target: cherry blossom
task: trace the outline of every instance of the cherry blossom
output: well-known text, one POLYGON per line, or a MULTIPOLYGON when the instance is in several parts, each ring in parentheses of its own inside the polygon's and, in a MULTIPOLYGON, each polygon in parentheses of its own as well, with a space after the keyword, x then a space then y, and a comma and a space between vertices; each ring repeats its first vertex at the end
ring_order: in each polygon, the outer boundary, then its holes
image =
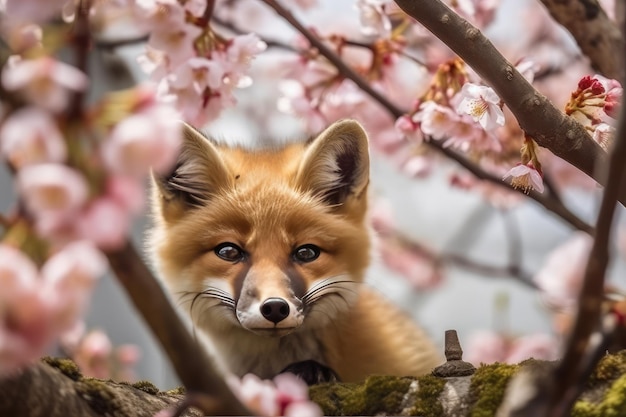
POLYGON ((547 302, 558 308, 569 308, 573 306, 580 290, 585 269, 592 243, 592 238, 588 235, 582 232, 575 232, 573 236, 564 243, 549 253, 542 267, 535 275, 534 280, 542 291, 547 302))
POLYGON ((29 363, 44 354, 46 350, 57 337, 73 328, 87 304, 95 279, 102 274, 107 264, 104 256, 95 250, 92 245, 86 242, 77 242, 62 249, 46 262, 39 272, 33 262, 21 252, 5 244, 0 244, 0 283, 3 289, 0 295, 0 374, 12 371, 29 363))
POLYGON ((202 33, 202 29, 196 26, 187 24, 183 21, 179 22, 170 22, 156 30, 152 31, 149 41, 150 46, 165 53, 167 57, 167 61, 170 68, 175 68, 183 63, 187 60, 195 56, 194 40, 202 33))
POLYGON ((419 124, 414 121, 411 117, 407 115, 403 115, 397 119, 395 125, 395 129, 399 132, 401 136, 417 144, 421 143, 423 140, 423 136, 419 128, 419 124))
POLYGON ((31 103, 53 112, 57 113, 66 109, 72 92, 85 90, 89 80, 84 73, 74 67, 48 57, 32 59, 22 59, 13 55, 2 71, 2 84, 8 91, 19 91, 31 103))
POLYGON ((364 35, 369 36, 385 38, 389 38, 391 31, 391 22, 384 9, 387 4, 391 2, 387 0, 357 0, 355 7, 358 11, 361 25, 361 30, 364 35))
POLYGON ((608 151, 615 137, 616 129, 610 125, 606 123, 599 123, 595 128, 592 136, 595 141, 606 151, 608 151))
POLYGON ((124 119, 114 126, 109 136, 102 145, 102 156, 106 166, 110 171, 117 174, 141 177, 146 176, 151 168, 158 172, 166 172, 174 162, 181 142, 182 126, 169 106, 158 104, 154 104, 124 119))
POLYGON ((245 375, 240 379, 231 375, 227 379, 228 384, 238 398, 252 411, 257 415, 264 416, 306 416, 317 417, 323 415, 319 406, 308 399, 308 387, 304 382, 293 374, 286 373, 277 375, 273 381, 263 380, 252 374, 245 375))
POLYGON ((76 170, 61 164, 46 163, 27 166, 19 170, 17 174, 17 185, 28 209, 32 213, 39 216, 63 216, 72 213, 81 208, 88 198, 88 186, 83 176, 76 170))
POLYGON ((92 242, 105 251, 119 248, 126 242, 126 238, 130 227, 130 219, 127 210, 120 204, 111 198, 104 196, 93 201, 75 221, 74 227, 79 236, 92 242))
POLYGON ((60 16, 62 9, 66 2, 66 0, 5 0, 4 5, 4 12, 11 17, 12 22, 9 24, 34 23, 40 23, 48 21, 56 16, 60 16))
POLYGON ((36 163, 51 162, 61 163, 65 161, 67 154, 66 144, 54 120, 49 114, 35 107, 25 107, 12 113, 0 128, 0 152, 14 168, 18 168, 36 163))
POLYGON ((527 164, 520 164, 510 169, 503 177, 503 179, 511 178, 511 184, 514 188, 519 189, 527 193, 531 190, 535 190, 541 193, 544 191, 544 187, 543 183, 542 174, 530 162, 527 164))
POLYGON ((542 360, 553 360, 557 359, 559 352, 559 345, 556 339, 552 336, 541 333, 525 335, 520 337, 512 337, 505 334, 498 333, 491 331, 478 331, 472 334, 465 346, 464 359, 476 366, 498 362, 505 363, 516 364, 531 358, 542 360))
POLYGON ((457 107, 457 113, 470 115, 475 121, 479 122, 484 129, 489 131, 504 125, 505 119, 501 106, 501 100, 491 88, 470 83, 465 83, 459 93, 460 102, 457 107))

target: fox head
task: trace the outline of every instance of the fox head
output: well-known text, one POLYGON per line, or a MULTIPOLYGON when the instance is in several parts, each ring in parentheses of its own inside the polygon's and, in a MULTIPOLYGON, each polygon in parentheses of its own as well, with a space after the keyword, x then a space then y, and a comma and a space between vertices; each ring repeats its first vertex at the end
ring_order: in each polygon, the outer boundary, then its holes
POLYGON ((306 143, 292 144, 280 149, 252 151, 218 145, 189 126, 184 126, 184 141, 178 161, 170 175, 153 179, 152 203, 154 223, 149 239, 149 250, 159 274, 173 297, 190 315, 196 326, 211 332, 238 327, 262 336, 281 337, 305 327, 322 325, 350 307, 369 261, 369 236, 365 221, 369 175, 368 139, 364 129, 354 120, 338 121, 306 143))

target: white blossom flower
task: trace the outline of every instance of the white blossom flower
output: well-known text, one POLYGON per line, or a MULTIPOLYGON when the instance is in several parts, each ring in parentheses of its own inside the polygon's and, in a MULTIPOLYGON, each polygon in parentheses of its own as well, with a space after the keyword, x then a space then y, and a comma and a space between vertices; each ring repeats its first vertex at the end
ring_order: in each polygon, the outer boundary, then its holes
POLYGON ((533 189, 543 194, 544 188, 542 174, 530 163, 528 164, 521 164, 514 167, 507 172, 503 177, 503 179, 511 178, 511 184, 515 189, 520 189, 526 193, 533 189))
POLYGON ((390 2, 387 0, 357 0, 355 7, 358 11, 361 25, 361 31, 364 35, 387 38, 391 35, 391 22, 384 10, 385 5, 390 2))
POLYGON ((47 163, 26 166, 17 172, 17 182, 20 193, 23 197, 27 208, 34 214, 44 216, 50 215, 55 216, 65 216, 79 209, 87 201, 89 187, 83 175, 76 170, 62 164, 47 163))
POLYGON ((18 169, 24 166, 36 163, 49 162, 64 162, 67 154, 67 147, 56 123, 48 113, 34 107, 26 107, 16 111, 9 116, 0 129, 0 151, 14 167, 18 169))
POLYGON ((8 90, 21 92, 28 101, 45 109, 57 113, 64 111, 69 102, 71 92, 84 90, 88 83, 88 78, 84 73, 72 66, 48 57, 33 59, 22 59, 14 56, 4 68, 2 74, 2 84, 8 90))
POLYGON ((504 125, 505 119, 504 114, 500 106, 501 100, 494 91, 490 87, 477 85, 470 83, 465 83, 459 93, 460 100, 456 110, 460 114, 468 114, 486 130, 491 130, 504 125))

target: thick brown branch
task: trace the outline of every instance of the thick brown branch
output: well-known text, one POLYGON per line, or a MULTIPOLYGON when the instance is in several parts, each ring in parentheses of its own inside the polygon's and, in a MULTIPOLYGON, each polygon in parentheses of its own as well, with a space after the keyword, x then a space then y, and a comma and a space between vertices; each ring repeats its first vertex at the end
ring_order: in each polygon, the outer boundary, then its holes
MULTIPOLYGON (((12 377, 6 377, 0 381, 0 416, 59 417, 75 416, 88 417, 110 416, 115 417, 128 417, 151 416, 159 411, 174 405, 184 398, 184 394, 159 392, 154 385, 149 383, 129 384, 85 378, 78 373, 76 367, 69 361, 50 360, 51 365, 44 363, 37 363, 12 377)), ((184 417, 197 417, 202 414, 190 410, 184 417)))
POLYGON ((249 414, 229 389, 207 354, 191 335, 181 320, 160 286, 135 249, 129 242, 124 248, 107 254, 112 269, 134 304, 157 338, 171 362, 181 381, 188 391, 211 395, 220 401, 220 408, 211 411, 221 415, 245 415, 249 414))
MULTIPOLYGON (((406 113, 378 91, 372 88, 368 82, 349 66, 333 51, 329 48, 311 31, 306 28, 294 17, 292 13, 275 0, 262 0, 271 7, 305 37, 319 52, 323 56, 345 77, 353 82, 394 117, 398 118, 406 113)), ((424 143, 436 149, 468 170, 479 178, 507 188, 512 189, 509 184, 504 183, 501 179, 487 172, 461 155, 435 141, 428 141, 424 143)), ((531 192, 530 197, 576 228, 589 233, 593 232, 592 228, 570 211, 562 204, 556 200, 538 193, 531 192)), ((604 153, 599 146, 595 144, 597 152, 604 153)), ((577 122, 577 126, 584 130, 577 122)), ((590 137, 589 141, 595 143, 590 137)), ((529 85, 530 90, 535 90, 529 85)), ((561 114, 562 118, 566 117, 561 114)))
MULTIPOLYGON (((607 159, 606 153, 600 147, 589 135, 583 126, 559 110, 544 96, 537 92, 527 80, 502 56, 488 39, 476 28, 459 16, 439 0, 420 2, 409 0, 396 0, 397 4, 408 14, 416 19, 471 66, 486 82, 490 84, 516 117, 522 129, 532 137, 539 145, 548 149, 602 184, 605 177, 597 168, 605 166, 607 159)), ((626 192, 620 195, 620 202, 626 202, 626 192)))
MULTIPOLYGON (((600 320, 605 278, 609 257, 610 237, 619 193, 626 185, 626 106, 621 106, 619 121, 614 147, 611 152, 605 189, 598 216, 596 228, 596 234, 584 275, 584 279, 578 302, 578 310, 575 323, 561 363, 554 375, 555 391, 552 400, 553 412, 549 415, 562 416, 567 414, 573 400, 569 403, 564 403, 561 399, 568 390, 575 386, 578 382, 576 377, 581 363, 590 341, 590 337, 594 328, 600 320)), ((626 65, 626 56, 622 62, 626 65)))
POLYGON ((618 26, 609 19, 597 0, 541 0, 554 19, 568 30, 574 37, 583 53, 588 57, 593 68, 604 76, 615 79, 622 79, 625 69, 621 64, 620 55, 626 47, 618 26))

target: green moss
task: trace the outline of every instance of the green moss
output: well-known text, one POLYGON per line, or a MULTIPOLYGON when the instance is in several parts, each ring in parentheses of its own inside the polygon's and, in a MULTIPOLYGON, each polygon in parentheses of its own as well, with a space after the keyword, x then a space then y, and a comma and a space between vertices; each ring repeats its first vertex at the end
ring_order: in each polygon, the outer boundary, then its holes
POLYGON ((409 414, 413 416, 434 417, 443 415, 443 408, 438 399, 446 383, 445 379, 436 377, 432 375, 428 375, 418 378, 418 390, 416 394, 416 400, 414 405, 409 414))
POLYGON ((471 417, 490 417, 494 415, 503 398, 506 387, 510 379, 519 369, 519 365, 512 365, 496 363, 489 365, 484 365, 478 368, 476 372, 472 377, 469 392, 469 398, 471 406, 471 417))
POLYGON ((582 400, 575 404, 571 413, 572 417, 618 417, 626 415, 626 374, 616 380, 606 392, 601 403, 597 404, 582 400))
POLYGON ((185 395, 186 391, 185 387, 183 386, 182 386, 166 391, 165 394, 170 395, 185 395))
POLYGON ((578 401, 572 409, 571 413, 571 417, 593 417, 597 416, 597 407, 587 401, 578 401))
POLYGON ((626 415, 626 375, 623 375, 613 383, 611 387, 607 392, 603 401, 600 405, 600 415, 608 417, 617 417, 626 415))
POLYGON ((394 415, 400 412, 404 395, 408 391, 412 378, 405 378, 385 376, 371 376, 363 384, 334 383, 314 385, 310 389, 311 400, 317 403, 322 408, 324 415, 374 415, 381 412, 394 415))
POLYGON ((597 385, 599 383, 614 380, 626 373, 626 351, 623 350, 618 353, 604 356, 597 365, 589 380, 588 386, 592 387, 597 385))
POLYGON ((89 405, 94 411, 101 415, 114 414, 121 406, 117 397, 114 391, 106 385, 104 381, 91 378, 84 378, 75 385, 75 390, 89 405))
POLYGON ((141 380, 132 384, 133 387, 140 390, 152 395, 157 395, 160 391, 155 385, 150 382, 145 380, 141 380))
POLYGON ((50 357, 44 357, 40 360, 48 365, 58 370, 66 376, 74 381, 78 381, 82 376, 78 367, 72 360, 68 359, 62 359, 50 357))

